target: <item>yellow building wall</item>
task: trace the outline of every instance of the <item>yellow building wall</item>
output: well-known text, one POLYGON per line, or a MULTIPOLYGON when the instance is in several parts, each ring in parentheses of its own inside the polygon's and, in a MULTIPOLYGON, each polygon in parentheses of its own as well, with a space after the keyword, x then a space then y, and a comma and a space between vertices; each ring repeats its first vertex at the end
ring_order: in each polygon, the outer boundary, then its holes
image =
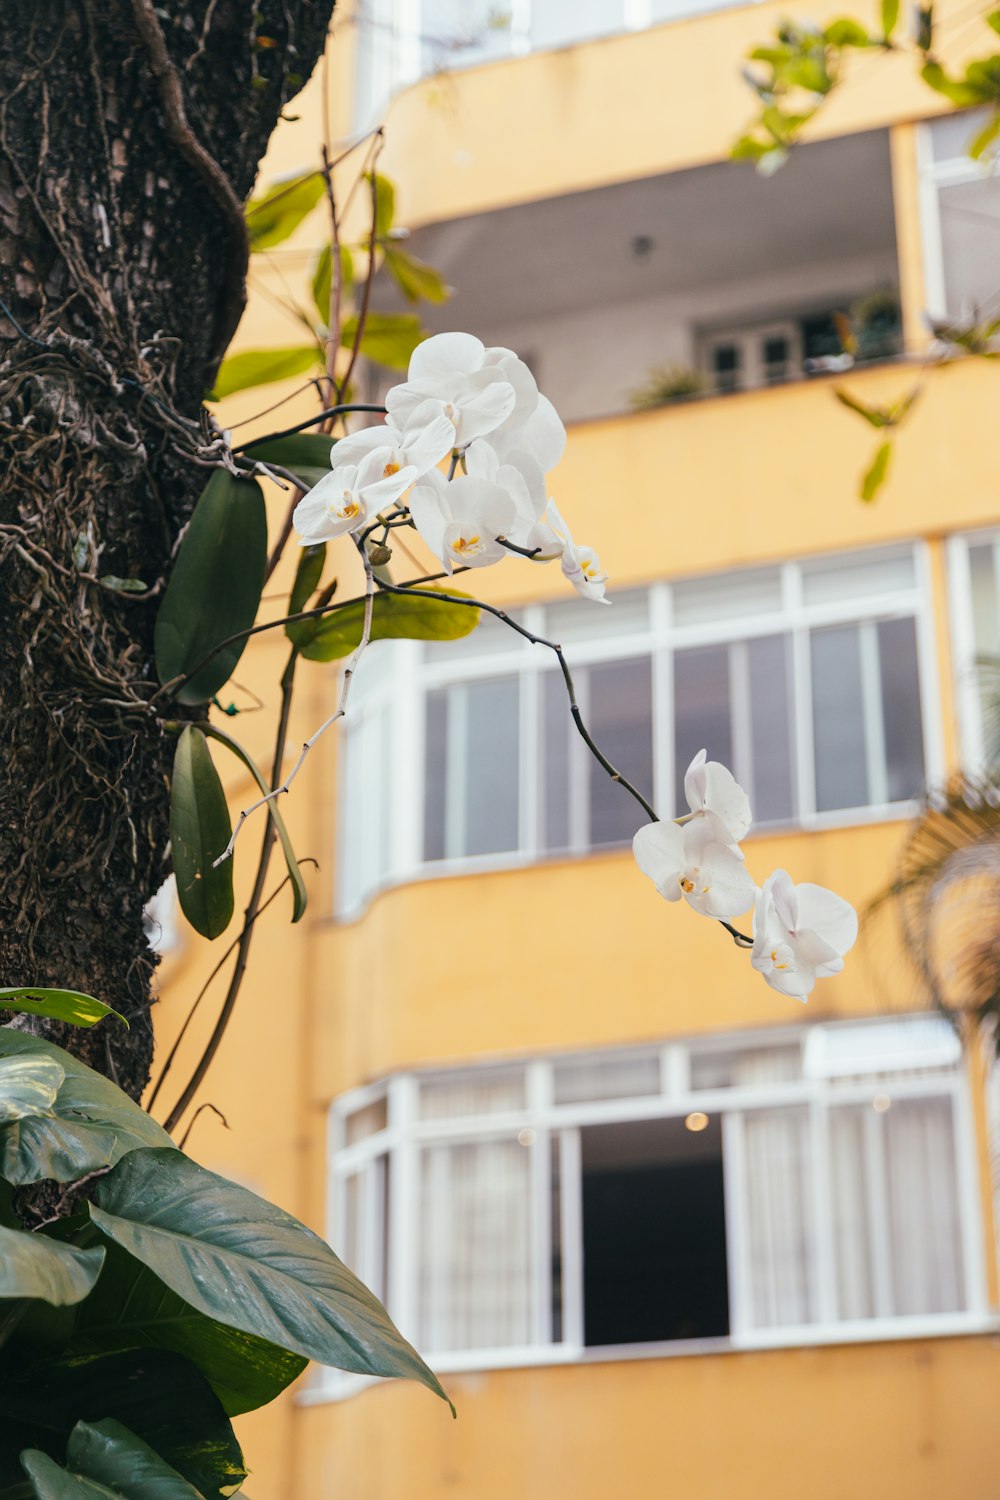
MULTIPOLYGON (((327 1107, 336 1093, 402 1067, 537 1050, 583 1047, 907 1008, 909 985, 888 924, 872 924, 839 980, 822 982, 808 1010, 769 991, 718 927, 661 902, 624 851, 385 890, 356 923, 333 922, 336 735, 318 745, 283 806, 299 856, 315 858, 307 917, 293 930, 286 891, 260 920, 247 981, 223 1047, 198 1097, 225 1115, 200 1114, 188 1145, 193 1155, 324 1229, 327 1107), (585 964, 568 961, 586 934, 585 964)), ((342 1403, 299 1405, 293 1393, 237 1424, 252 1468, 254 1500, 467 1496, 476 1500, 682 1493, 704 1500, 736 1496, 988 1500, 1000 1457, 992 1414, 997 1342, 972 1338, 600 1363, 449 1377, 460 1420, 419 1389, 383 1386, 342 1403)), ((994 373, 979 363, 936 374, 898 445, 890 482, 871 508, 854 497, 876 435, 837 406, 825 379, 575 427, 552 488, 579 536, 597 546, 616 586, 916 537, 930 538, 945 760, 957 762, 941 535, 1000 518, 992 441, 994 373), (644 519, 639 535, 619 522, 624 506, 644 519)), ((415 224, 720 159, 753 110, 736 74, 742 55, 785 15, 786 5, 767 3, 424 82, 396 100, 380 168, 397 180, 402 219, 415 224)), ((894 823, 752 838, 746 855, 758 879, 777 865, 840 890, 861 906, 886 880, 905 827, 894 823)), ((934 114, 936 103, 899 58, 865 68, 822 116, 819 132, 834 135, 934 114)), ((231 725, 266 767, 285 646, 279 631, 252 642, 223 701, 265 701, 231 725)), ((163 965, 157 1021, 161 1062, 223 946, 238 930, 238 917, 226 939, 209 946, 189 934, 163 965)), ((893 140, 904 313, 909 344, 916 348, 922 280, 911 133, 900 129, 893 140)), ((295 102, 299 121, 280 126, 261 174, 265 182, 318 160, 322 77, 295 102)), ((518 603, 561 593, 559 571, 510 563, 475 580, 485 599, 518 603)), ((289 743, 295 746, 330 713, 337 670, 303 662, 289 743)), ((186 1078, 219 1008, 217 980, 182 1045, 156 1113, 186 1078)), ((290 343, 287 325, 263 295, 253 296, 237 347, 290 343)), ((843 379, 866 402, 897 399, 914 375, 898 365, 843 379)), ((292 392, 296 381, 231 398, 221 420, 233 425, 292 392)), ((330 63, 335 132, 346 131, 350 40, 330 63)), ((237 881, 244 902, 264 826, 259 813, 237 844, 237 881)), ((221 759, 234 811, 255 796, 238 764, 221 759)), ((341 596, 360 590, 361 574, 346 542, 336 557, 341 596)), ((303 270, 324 229, 319 210, 292 241, 303 270)), ((302 396, 244 434, 308 416, 311 398, 302 396)), ((294 558, 268 584, 268 608, 283 610, 294 558)), ((276 491, 268 498, 273 536, 289 501, 276 491)), ((818 0, 809 13, 827 19, 843 7, 818 0)), ((956 37, 960 0, 940 12, 956 37)), ((983 1219, 992 1216, 983 1154, 983 1219)), ((273 288, 275 272, 261 262, 254 275, 273 288)), ((269 890, 284 873, 276 855, 269 890)))

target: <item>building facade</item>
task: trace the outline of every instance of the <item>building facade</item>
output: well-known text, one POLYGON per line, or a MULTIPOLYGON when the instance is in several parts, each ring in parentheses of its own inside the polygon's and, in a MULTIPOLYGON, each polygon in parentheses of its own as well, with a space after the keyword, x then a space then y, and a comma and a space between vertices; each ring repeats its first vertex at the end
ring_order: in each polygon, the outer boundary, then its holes
MULTIPOLYGON (((199 1124, 194 1153, 265 1192, 320 1230, 378 1294, 448 1387, 459 1421, 422 1390, 318 1372, 243 1426, 255 1494, 413 1500, 688 1495, 696 1500, 993 1497, 1000 1446, 992 1419, 1000 1327, 986 1064, 921 997, 889 921, 868 923, 843 975, 820 983, 807 1008, 769 991, 718 927, 662 903, 631 861, 636 808, 584 753, 552 656, 491 620, 455 643, 379 642, 364 658, 342 734, 316 751, 287 804, 300 852, 320 859, 302 929, 266 928, 232 1039, 204 1091, 234 1127, 199 1124)), ((670 815, 689 759, 703 744, 748 787, 757 825, 745 851, 758 880, 776 866, 837 889, 861 908, 886 884, 919 794, 960 765, 979 769, 996 756, 993 698, 980 662, 1000 654, 1000 501, 993 444, 996 374, 984 361, 959 362, 929 377, 875 504, 856 499, 876 434, 833 399, 839 385, 870 406, 895 402, 912 386, 928 343, 924 313, 955 319, 998 306, 1000 187, 963 155, 969 118, 943 115, 905 58, 864 59, 783 171, 767 181, 727 157, 751 110, 739 64, 785 14, 773 1, 724 9, 629 0, 590 5, 518 0, 507 15, 433 0, 372 0, 339 20, 330 73, 303 94, 299 121, 278 131, 264 178, 314 163, 324 86, 344 131, 368 126, 394 92, 381 168, 395 180, 411 246, 457 289, 427 321, 517 349, 570 427, 552 491, 611 575, 609 610, 575 599, 552 570, 510 564, 477 576, 481 594, 566 648, 586 721, 607 755, 670 815), (638 411, 629 398, 663 368, 692 395, 638 411), (843 315, 859 330, 857 364, 837 369, 843 315)), ((289 342, 267 293, 323 236, 318 217, 256 274, 245 343, 289 342)), ((166 957, 161 1033, 169 1041, 197 978, 217 956, 191 942, 166 957)), ((307 733, 331 711, 335 670, 316 668, 297 718, 307 733)), ((979 45, 955 0, 938 19, 948 53, 979 45)), ((266 637, 248 668, 257 689, 280 659, 266 637)), ((225 408, 233 422, 269 403, 251 391, 225 408)))

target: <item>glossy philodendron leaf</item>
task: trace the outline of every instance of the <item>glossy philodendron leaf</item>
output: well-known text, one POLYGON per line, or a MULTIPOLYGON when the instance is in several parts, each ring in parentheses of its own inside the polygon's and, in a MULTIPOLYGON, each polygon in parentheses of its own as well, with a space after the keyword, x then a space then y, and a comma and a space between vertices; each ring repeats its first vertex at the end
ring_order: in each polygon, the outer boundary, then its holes
POLYGON ((244 351, 230 356, 220 366, 212 389, 207 399, 218 401, 236 392, 291 378, 323 364, 323 355, 319 346, 314 343, 309 345, 244 351))
POLYGON ((109 1490, 130 1500, 200 1500, 199 1492, 144 1441, 113 1418, 94 1423, 79 1422, 71 1433, 66 1454, 67 1466, 88 1479, 107 1486, 109 1490))
POLYGON ((123 1353, 90 1357, 57 1355, 28 1364, 23 1361, 0 1380, 0 1487, 23 1479, 18 1457, 24 1449, 35 1448, 62 1462, 71 1434, 79 1422, 102 1423, 112 1419, 140 1438, 208 1500, 223 1500, 241 1484, 247 1473, 230 1423, 208 1383, 186 1359, 160 1349, 130 1350, 123 1353))
POLYGON ((266 192, 249 200, 245 209, 251 251, 259 251, 273 247, 287 239, 322 198, 324 191, 324 179, 318 171, 295 177, 275 184, 266 192))
MULTIPOLYGON (((459 639, 471 633, 479 622, 478 607, 450 603, 436 597, 434 589, 419 589, 405 595, 377 593, 373 601, 371 639, 404 638, 436 641, 459 639)), ((364 620, 364 602, 356 601, 318 620, 307 639, 299 645, 301 654, 309 660, 329 662, 348 655, 360 644, 364 620)), ((448 590, 452 598, 465 598, 456 590, 448 590)), ((303 622, 303 631, 311 627, 303 622)))
POLYGON ((80 1302, 95 1285, 105 1257, 104 1247, 82 1250, 55 1242, 38 1233, 30 1233, 0 1227, 0 1299, 17 1298, 39 1299, 56 1306, 69 1306, 80 1302))
POLYGON ((0 989, 0 1007, 88 1028, 107 1016, 113 1016, 127 1027, 128 1023, 121 1014, 94 997, 76 991, 36 987, 14 987, 0 989))
POLYGON ((175 561, 157 617, 154 640, 157 673, 163 685, 190 676, 189 680, 171 691, 177 701, 190 704, 208 701, 230 677, 247 643, 243 633, 253 626, 262 591, 267 558, 267 530, 263 494, 256 481, 216 470, 200 496, 175 561), (241 637, 222 647, 233 635, 241 637))
POLYGON ((411 303, 423 300, 438 304, 448 301, 452 291, 438 271, 428 264, 411 255, 395 244, 390 243, 384 250, 384 269, 411 303))
POLYGON ((182 1299, 217 1320, 324 1363, 354 1372, 416 1379, 441 1396, 445 1395, 433 1374, 394 1326, 384 1308, 320 1238, 291 1216, 243 1188, 201 1168, 175 1150, 134 1153, 98 1185, 90 1213, 99 1230, 144 1263, 182 1299))
POLYGON ((27 1449, 21 1456, 21 1463, 30 1483, 30 1492, 38 1500, 115 1500, 117 1492, 83 1475, 65 1468, 44 1452, 34 1449, 27 1449))
POLYGON ((34 1115, 44 1115, 51 1110, 65 1076, 64 1069, 55 1058, 30 1055, 0 1058, 0 1126, 34 1115))
POLYGON ((204 733, 190 725, 180 735, 174 759, 170 805, 171 850, 179 903, 190 924, 203 936, 212 940, 227 928, 234 909, 232 859, 213 867, 213 863, 224 851, 232 834, 231 823, 222 785, 211 758, 204 733))
POLYGON ((169 1146, 173 1143, 160 1126, 113 1083, 55 1045, 7 1027, 0 1027, 0 1058, 40 1058, 54 1061, 65 1074, 48 1114, 28 1116, 0 1128, 0 1176, 18 1186, 48 1178, 61 1182, 73 1181, 101 1167, 111 1165, 138 1146, 169 1146))
POLYGON ((247 444, 244 451, 248 458, 278 465, 294 473, 305 489, 310 488, 330 472, 331 454, 335 440, 322 434, 307 434, 303 433, 279 438, 266 438, 247 444))
MULTIPOLYGON (((293 924, 304 915, 307 904, 307 890, 288 832, 276 798, 267 803, 268 812, 273 822, 280 841, 293 891, 293 924)), ((227 747, 250 772, 262 794, 266 796, 271 789, 263 774, 250 755, 236 740, 214 725, 209 725, 206 730, 212 737, 227 747)))
MULTIPOLYGON (((361 333, 360 352, 372 361, 393 369, 406 370, 414 349, 428 336, 418 314, 368 312, 361 333)), ((357 338, 359 323, 356 315, 345 321, 341 334, 341 346, 352 349, 357 338)))
POLYGON ((187 1358, 208 1381, 229 1417, 267 1405, 303 1372, 307 1359, 258 1337, 220 1323, 184 1301, 148 1268, 114 1243, 110 1243, 105 1268, 95 1288, 80 1309, 66 1353, 77 1354, 110 1353, 138 1347, 162 1348, 187 1358))

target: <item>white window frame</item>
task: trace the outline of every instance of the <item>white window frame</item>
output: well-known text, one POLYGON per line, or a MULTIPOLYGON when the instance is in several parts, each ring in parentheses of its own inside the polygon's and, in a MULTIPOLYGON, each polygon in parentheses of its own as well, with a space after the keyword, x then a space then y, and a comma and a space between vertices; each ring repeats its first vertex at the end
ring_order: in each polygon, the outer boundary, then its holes
POLYGON ((788 372, 784 380, 799 379, 803 372, 803 349, 799 323, 791 318, 753 325, 742 324, 705 334, 700 341, 700 365, 707 378, 712 379, 716 376, 711 359, 716 349, 727 346, 736 346, 740 351, 740 381, 734 388, 735 392, 767 387, 766 369, 762 356, 762 344, 768 338, 781 337, 787 339, 789 348, 788 372))
POLYGON ((987 760, 979 688, 976 677, 976 659, 978 652, 975 636, 971 583, 970 548, 982 545, 992 545, 997 576, 997 597, 1000 602, 1000 529, 994 527, 956 534, 948 538, 946 549, 952 657, 952 671, 959 731, 961 763, 973 774, 981 774, 987 769, 987 760))
MULTIPOLYGON (((373 848, 382 847, 378 819, 390 818, 391 837, 388 872, 356 893, 337 891, 336 915, 345 921, 359 916, 377 890, 414 880, 520 867, 619 846, 590 846, 573 837, 573 807, 568 849, 546 850, 541 815, 539 729, 542 674, 559 671, 554 654, 510 632, 510 645, 477 650, 475 635, 446 659, 434 660, 418 642, 378 642, 371 650, 393 653, 387 670, 374 689, 365 690, 366 660, 362 660, 343 734, 354 734, 369 713, 384 712, 391 744, 409 746, 407 754, 396 758, 392 783, 366 813, 373 848), (520 676, 520 799, 518 848, 499 853, 423 861, 425 710, 429 690, 513 673, 520 676)), ((647 624, 620 635, 609 634, 565 645, 571 669, 646 656, 652 664, 653 803, 668 812, 674 804, 672 673, 675 652, 692 647, 740 643, 756 637, 779 635, 791 639, 790 688, 795 776, 794 812, 781 826, 811 830, 911 817, 917 802, 874 800, 864 806, 817 812, 815 802, 809 633, 819 626, 915 619, 926 780, 932 784, 945 774, 929 548, 923 540, 777 564, 781 583, 780 607, 773 611, 687 625, 674 623, 672 583, 662 580, 643 590, 648 601, 647 624), (809 564, 901 554, 909 549, 914 557, 914 587, 811 604, 804 602, 803 576, 809 564)), ((534 633, 546 635, 546 607, 535 603, 517 612, 521 622, 534 633)), ((340 828, 351 792, 341 774, 340 828)), ((877 772, 880 749, 869 733, 868 759, 877 772)), ((585 749, 571 740, 577 758, 569 766, 584 764, 585 749)), ((738 778, 748 770, 738 759, 732 768, 738 778)), ((874 795, 879 791, 879 774, 869 775, 874 795)), ((878 730, 880 715, 875 714, 868 728, 878 730)))
MULTIPOLYGON (((329 1239, 336 1250, 344 1206, 343 1179, 382 1153, 391 1161, 391 1206, 394 1228, 389 1240, 389 1311, 406 1337, 417 1339, 417 1204, 420 1149, 425 1146, 527 1134, 525 1148, 532 1153, 534 1342, 515 1348, 421 1351, 439 1373, 758 1349, 916 1338, 1000 1330, 1000 1319, 988 1303, 975 1124, 967 1074, 961 1059, 909 1075, 882 1072, 861 1080, 801 1076, 785 1082, 698 1089, 690 1087, 690 1059, 713 1052, 803 1044, 808 1030, 788 1027, 660 1044, 660 1090, 657 1094, 555 1105, 552 1070, 568 1056, 614 1059, 616 1052, 559 1055, 520 1061, 526 1072, 525 1108, 461 1119, 419 1119, 420 1081, 445 1076, 440 1071, 404 1074, 337 1099, 331 1107, 329 1239), (743 1220, 743 1121, 748 1113, 784 1105, 806 1106, 813 1140, 809 1168, 816 1224, 828 1227, 833 1198, 827 1123, 829 1109, 838 1105, 867 1104, 887 1092, 894 1104, 910 1099, 943 1098, 951 1100, 965 1307, 961 1312, 839 1320, 835 1318, 836 1287, 831 1236, 820 1232, 815 1268, 819 1317, 807 1324, 754 1328, 749 1319, 750 1292, 747 1236, 743 1220), (609 1346, 584 1345, 580 1131, 590 1125, 682 1118, 694 1110, 721 1116, 730 1312, 729 1336, 609 1346), (559 1140, 561 1189, 562 1339, 551 1343, 549 1159, 552 1139, 559 1140), (344 1117, 388 1089, 388 1128, 350 1147, 342 1146, 344 1117)), ((320 1400, 349 1395, 370 1382, 328 1371, 303 1399, 320 1400)), ((878 1140, 881 1117, 872 1111, 873 1129, 866 1132, 872 1181, 882 1168, 878 1140)), ((863 1021, 826 1023, 836 1027, 864 1025, 863 1021)), ((897 1014, 881 1021, 918 1019, 897 1014)), ((887 1267, 876 1278, 884 1288, 887 1267)))
MULTIPOLYGON (((942 225, 939 192, 943 187, 973 183, 983 180, 985 175, 982 163, 964 154, 935 161, 933 150, 933 128, 936 120, 921 122, 916 128, 916 151, 918 171, 918 208, 923 256, 925 308, 928 316, 935 320, 945 320, 948 315, 947 308, 942 225)), ((975 131, 974 119, 979 112, 985 121, 986 112, 969 111, 970 137, 975 131)), ((937 118, 948 119, 953 116, 945 115, 937 118)))

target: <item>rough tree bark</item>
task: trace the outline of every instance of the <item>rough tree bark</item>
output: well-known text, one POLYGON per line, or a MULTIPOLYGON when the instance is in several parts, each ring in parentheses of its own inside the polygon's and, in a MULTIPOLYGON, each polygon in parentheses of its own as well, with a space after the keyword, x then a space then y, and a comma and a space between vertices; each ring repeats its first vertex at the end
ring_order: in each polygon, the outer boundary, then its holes
POLYGON ((150 982, 155 961, 142 934, 142 906, 168 873, 165 783, 172 747, 158 726, 151 633, 165 569, 207 473, 198 461, 211 437, 200 403, 243 308, 247 250, 240 206, 283 105, 313 69, 323 45, 334 0, 157 0, 70 0, 6 0, 0 36, 0 581, 0 710, 5 759, 0 784, 0 984, 59 984, 94 993, 129 1016, 133 1028, 45 1029, 138 1097, 147 1081, 152 1054, 150 982), (122 593, 97 580, 109 577, 144 581, 147 594, 122 593))

